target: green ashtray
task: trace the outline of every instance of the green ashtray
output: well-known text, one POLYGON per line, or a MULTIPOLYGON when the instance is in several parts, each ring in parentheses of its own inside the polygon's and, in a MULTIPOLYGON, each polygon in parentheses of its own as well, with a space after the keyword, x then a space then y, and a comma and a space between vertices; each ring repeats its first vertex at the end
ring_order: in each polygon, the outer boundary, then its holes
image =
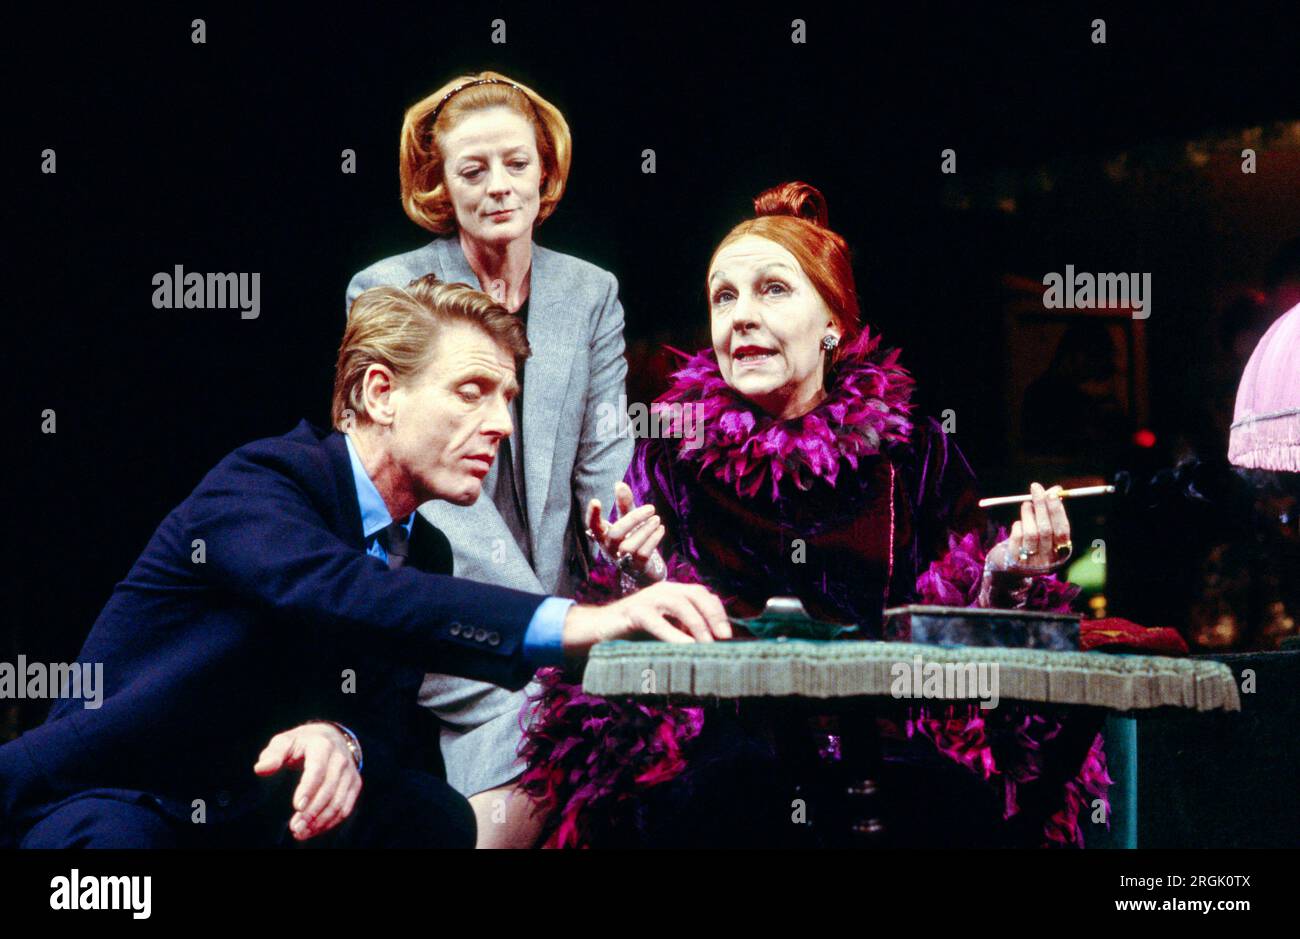
POLYGON ((819 640, 829 640, 857 632, 859 626, 841 624, 817 620, 809 615, 797 597, 773 597, 768 600, 763 611, 759 616, 751 618, 729 617, 730 622, 743 628, 759 639, 789 638, 819 640))

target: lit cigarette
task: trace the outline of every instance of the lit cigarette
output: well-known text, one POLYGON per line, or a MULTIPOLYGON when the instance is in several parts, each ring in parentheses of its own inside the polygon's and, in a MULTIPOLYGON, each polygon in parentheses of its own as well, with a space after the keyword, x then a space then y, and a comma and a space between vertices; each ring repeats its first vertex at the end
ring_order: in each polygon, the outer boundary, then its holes
MULTIPOLYGON (((1111 494, 1116 491, 1115 485, 1102 485, 1061 490, 1057 487, 1053 487, 1047 492, 1055 492, 1062 499, 1111 494)), ((978 503, 979 507, 984 508, 1003 505, 1023 503, 1032 500, 1032 494, 1025 494, 981 499, 978 503)))

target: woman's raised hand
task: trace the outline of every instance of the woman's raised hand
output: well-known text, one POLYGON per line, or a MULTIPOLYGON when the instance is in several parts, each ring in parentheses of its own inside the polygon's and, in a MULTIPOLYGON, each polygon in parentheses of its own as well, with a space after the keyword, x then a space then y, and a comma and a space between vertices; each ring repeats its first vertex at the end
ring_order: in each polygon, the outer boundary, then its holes
POLYGON ((1014 573, 1025 576, 1048 572, 1061 566, 1072 554, 1070 526, 1063 503, 1059 496, 1060 486, 1046 489, 1036 482, 1030 486, 1031 500, 1021 503, 1021 519, 1014 523, 1008 538, 994 547, 988 554, 987 565, 989 570, 1014 573))
POLYGON ((636 507, 632 491, 624 482, 617 482, 615 486, 615 503, 619 516, 617 521, 611 522, 603 518, 601 505, 598 499, 592 499, 588 507, 587 533, 618 566, 623 571, 651 581, 663 581, 666 576, 666 567, 656 548, 664 536, 665 529, 652 504, 636 507))

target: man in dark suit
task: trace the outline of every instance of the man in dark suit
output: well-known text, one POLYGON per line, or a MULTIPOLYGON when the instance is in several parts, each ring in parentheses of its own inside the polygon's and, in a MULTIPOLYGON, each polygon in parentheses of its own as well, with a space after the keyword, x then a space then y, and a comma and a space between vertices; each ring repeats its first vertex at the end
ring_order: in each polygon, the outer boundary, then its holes
POLYGON ((582 655, 597 641, 643 634, 669 641, 711 641, 731 634, 720 602, 700 586, 658 585, 606 607, 591 607, 452 577, 448 540, 414 510, 429 499, 472 505, 502 441, 511 431, 509 402, 517 391, 516 368, 529 351, 522 323, 484 293, 428 277, 403 288, 379 287, 362 294, 352 309, 336 367, 332 434, 303 424, 281 437, 254 442, 225 457, 163 522, 99 616, 78 661, 103 664, 102 704, 92 709, 73 699, 57 700, 46 723, 0 749, 0 822, 26 847, 292 844, 330 833, 320 844, 472 846, 476 826, 467 802, 436 775, 436 751, 415 697, 423 673, 437 671, 520 689, 538 666, 582 655), (281 770, 302 770, 292 795, 281 770))

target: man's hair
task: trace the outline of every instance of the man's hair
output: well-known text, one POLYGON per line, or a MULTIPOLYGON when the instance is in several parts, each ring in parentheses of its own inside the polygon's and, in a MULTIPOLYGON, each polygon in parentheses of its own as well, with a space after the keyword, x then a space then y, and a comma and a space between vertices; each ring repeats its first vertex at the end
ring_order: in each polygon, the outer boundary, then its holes
POLYGON ((337 357, 332 404, 332 422, 336 429, 345 430, 350 420, 363 424, 370 419, 364 404, 363 381, 367 368, 376 363, 388 367, 399 384, 417 374, 435 356, 438 337, 445 326, 459 321, 477 326, 513 355, 517 369, 531 353, 523 321, 485 293, 462 283, 442 283, 433 273, 410 282, 405 288, 392 286, 373 287, 360 294, 350 308, 347 325, 337 357))

